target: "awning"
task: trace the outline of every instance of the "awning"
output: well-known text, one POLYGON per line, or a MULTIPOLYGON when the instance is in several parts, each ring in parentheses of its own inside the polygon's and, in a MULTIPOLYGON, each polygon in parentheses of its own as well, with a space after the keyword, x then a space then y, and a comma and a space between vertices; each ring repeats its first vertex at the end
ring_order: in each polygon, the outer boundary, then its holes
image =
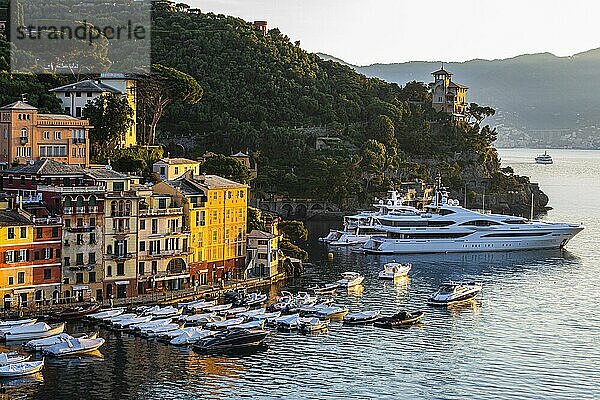
POLYGON ((128 285, 129 283, 129 281, 118 281, 114 283, 117 285, 128 285))
POLYGON ((188 274, 182 274, 178 275, 175 275, 158 277, 154 278, 154 281, 162 281, 178 279, 188 278, 191 276, 188 274))

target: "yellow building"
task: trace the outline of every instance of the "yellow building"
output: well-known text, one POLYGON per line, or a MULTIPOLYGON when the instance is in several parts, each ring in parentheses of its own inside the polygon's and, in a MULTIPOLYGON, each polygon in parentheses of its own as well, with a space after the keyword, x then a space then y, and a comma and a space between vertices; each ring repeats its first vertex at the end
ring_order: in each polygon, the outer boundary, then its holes
POLYGON ((190 249, 189 242, 189 230, 184 228, 184 213, 181 201, 172 195, 155 193, 151 188, 144 187, 137 190, 140 201, 138 236, 138 294, 154 291, 175 290, 187 287, 190 279, 189 264, 190 249))
POLYGON ((200 162, 184 158, 164 158, 153 164, 153 172, 159 175, 162 180, 172 180, 177 178, 184 174, 188 171, 192 171, 195 176, 199 175, 200 167, 200 162))
POLYGON ((238 278, 245 268, 247 203, 248 186, 214 175, 204 175, 196 176, 190 171, 177 179, 159 183, 154 186, 155 193, 162 193, 171 194, 182 199, 184 206, 185 224, 190 230, 190 245, 191 249, 190 272, 193 283, 197 281, 202 284, 219 280, 238 278))
POLYGON ((467 101, 467 93, 468 87, 452 81, 452 73, 445 70, 443 66, 440 70, 433 72, 434 80, 431 91, 432 99, 432 106, 436 111, 451 114, 454 120, 463 121, 466 119, 467 101))

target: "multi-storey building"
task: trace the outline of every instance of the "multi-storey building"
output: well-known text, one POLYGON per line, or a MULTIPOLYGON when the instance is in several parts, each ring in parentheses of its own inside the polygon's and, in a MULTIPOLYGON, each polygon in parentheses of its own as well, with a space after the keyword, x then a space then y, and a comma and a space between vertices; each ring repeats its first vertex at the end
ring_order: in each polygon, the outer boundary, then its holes
POLYGON ((463 121, 466 119, 467 101, 466 97, 468 88, 461 84, 452 81, 452 73, 445 70, 442 65, 440 70, 433 72, 434 80, 431 88, 432 102, 432 106, 435 110, 447 113, 451 115, 455 121, 463 121))
POLYGON ((206 175, 194 176, 191 171, 176 179, 156 184, 153 189, 157 193, 171 194, 178 198, 184 198, 184 210, 186 225, 190 230, 190 244, 192 252, 190 264, 190 272, 193 283, 196 279, 202 284, 207 282, 241 277, 245 267, 246 245, 247 186, 215 175, 206 175))
POLYGON ((61 268, 60 264, 61 254, 61 218, 43 217, 36 217, 20 208, 16 208, 12 203, 12 199, 2 199, 0 203, 0 291, 5 309, 17 306, 25 307, 34 304, 42 304, 53 299, 57 301, 60 295, 61 268))
POLYGON ((275 235, 271 233, 258 230, 252 230, 248 235, 248 250, 254 250, 253 254, 254 258, 252 265, 254 267, 248 271, 248 275, 252 277, 257 277, 268 278, 277 274, 279 262, 279 236, 275 235))
POLYGON ((137 296, 137 272, 138 216, 139 198, 132 185, 136 184, 135 180, 128 176, 117 172, 108 167, 103 169, 87 169, 87 174, 94 179, 97 185, 104 187, 105 191, 104 210, 104 220, 102 231, 104 249, 103 254, 104 275, 103 286, 105 296, 119 298, 137 296))
POLYGON ((189 263, 190 253, 189 232, 184 223, 184 212, 181 202, 174 195, 154 193, 151 188, 144 187, 136 192, 140 198, 138 224, 138 293, 142 294, 149 291, 175 290, 188 287, 190 282, 189 263))
POLYGON ((198 175, 200 171, 200 162, 191 160, 184 158, 163 158, 153 164, 153 172, 159 175, 162 180, 172 180, 177 178, 184 174, 188 171, 192 171, 194 175, 198 175))
POLYGON ((18 101, 0 108, 0 162, 7 166, 13 162, 22 163, 48 158, 68 164, 83 166, 89 165, 89 151, 88 132, 91 127, 88 120, 78 119, 67 115, 53 114, 39 114, 37 108, 22 101, 18 101))
POLYGON ((63 110, 68 114, 76 118, 82 118, 84 109, 87 104, 92 101, 103 95, 119 95, 125 97, 133 111, 132 122, 128 131, 120 142, 120 147, 129 147, 137 145, 136 130, 137 113, 136 109, 137 93, 135 80, 125 74, 103 73, 98 80, 94 80, 90 79, 51 89, 50 92, 54 93, 60 102, 63 110))

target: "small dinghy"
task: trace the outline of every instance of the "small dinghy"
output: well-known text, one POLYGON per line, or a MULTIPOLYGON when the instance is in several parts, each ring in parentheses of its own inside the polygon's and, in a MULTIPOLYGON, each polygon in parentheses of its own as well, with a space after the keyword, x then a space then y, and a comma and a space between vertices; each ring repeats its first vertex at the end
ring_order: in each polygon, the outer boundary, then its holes
POLYGON ((65 320, 81 318, 88 315, 92 314, 99 310, 101 305, 98 303, 93 303, 87 305, 81 306, 77 306, 71 307, 55 313, 51 314, 51 317, 55 320, 65 320))
POLYGON ((87 318, 95 320, 104 320, 109 318, 118 316, 123 314, 125 310, 125 308, 110 308, 112 309, 108 309, 87 315, 87 318))
POLYGON ((257 292, 252 292, 254 293, 251 293, 243 299, 242 299, 241 303, 250 307, 256 306, 260 305, 264 303, 268 300, 268 296, 266 294, 262 294, 257 292))
POLYGON ((424 316, 424 312, 419 310, 420 311, 407 312, 409 311, 401 311, 397 313, 390 317, 383 317, 379 318, 374 322, 374 326, 378 327, 387 328, 392 328, 396 327, 413 325, 419 322, 420 319, 424 316))
POLYGON ((25 350, 34 352, 41 351, 45 348, 63 342, 68 339, 82 338, 85 339, 94 339, 98 337, 98 332, 94 332, 89 334, 84 333, 71 335, 63 332, 57 335, 45 338, 33 340, 28 341, 27 343, 23 344, 25 350))
POLYGON ((372 323, 380 317, 380 311, 365 311, 363 312, 351 313, 346 315, 343 319, 344 324, 352 325, 356 325, 367 324, 372 323))
POLYGON ((169 324, 172 322, 172 318, 165 318, 167 319, 162 319, 152 320, 145 322, 137 324, 134 324, 129 326, 129 330, 135 331, 133 330, 142 331, 164 325, 169 324))
POLYGON ((263 345, 265 339, 269 333, 269 331, 258 329, 238 329, 240 330, 224 331, 200 340, 193 348, 196 351, 202 353, 217 353, 255 347, 263 345))
POLYGON ((43 369, 44 363, 43 359, 40 361, 36 361, 22 362, 14 364, 10 364, 5 366, 0 367, 0 377, 19 377, 34 374, 39 372, 43 369))
POLYGON ((168 324, 162 325, 149 328, 141 331, 142 336, 150 338, 158 337, 168 332, 180 329, 181 325, 174 323, 170 323, 168 324))
POLYGON ((27 361, 29 360, 31 356, 29 355, 20 355, 16 352, 9 352, 7 353, 4 352, 0 353, 0 366, 3 366, 27 361))
POLYGON ((342 274, 342 279, 338 280, 337 283, 341 289, 346 289, 351 288, 359 285, 364 281, 364 276, 363 276, 356 272, 346 272, 342 274))
POLYGON ((403 264, 394 262, 390 262, 385 264, 383 270, 379 274, 379 279, 394 280, 406 276, 411 269, 413 264, 403 264))
POLYGON ((200 340, 213 335, 217 333, 217 331, 206 330, 199 328, 189 328, 195 330, 188 330, 184 332, 178 336, 171 339, 169 343, 175 346, 181 346, 190 345, 194 344, 200 340))
POLYGON ((314 317, 298 317, 298 326, 299 330, 303 333, 316 333, 325 332, 328 330, 329 320, 322 320, 318 318, 314 317))
POLYGON ((276 311, 276 312, 265 313, 257 314, 251 317, 251 320, 263 320, 267 322, 267 324, 268 324, 275 319, 280 317, 281 316, 281 312, 280 311, 276 311))
POLYGON ((0 330, 7 330, 14 327, 19 326, 27 325, 31 325, 37 322, 37 319, 21 319, 19 320, 14 320, 0 321, 0 330))
POLYGON ((348 307, 344 306, 330 306, 332 307, 327 307, 317 311, 314 315, 319 318, 338 319, 342 319, 349 311, 348 307))
POLYGON ((290 315, 286 315, 275 319, 274 322, 279 330, 286 331, 290 331, 298 329, 298 322, 299 314, 294 314, 290 315))
POLYGON ((215 313, 206 313, 204 314, 200 314, 188 315, 180 317, 179 321, 184 323, 190 326, 203 325, 210 322, 222 321, 226 318, 215 313))
POLYGON ((323 284, 318 284, 314 286, 308 288, 308 290, 316 295, 328 294, 332 294, 336 292, 339 287, 339 283, 325 283, 323 284))
POLYGON ((71 339, 67 339, 63 342, 48 347, 43 350, 43 353, 49 355, 58 357, 63 356, 83 354, 89 353, 94 351, 101 347, 105 343, 105 339, 101 338, 91 339, 78 339, 75 338, 71 339))
POLYGON ((43 322, 40 322, 29 325, 23 325, 17 326, 5 331, 0 331, 0 340, 7 341, 25 341, 53 336, 63 332, 65 327, 65 323, 62 323, 54 325, 49 325, 43 322))
POLYGON ((206 324, 207 329, 222 330, 234 325, 238 325, 244 322, 244 318, 239 317, 241 318, 228 319, 223 321, 217 321, 206 324))
POLYGON ((248 311, 248 307, 247 306, 243 306, 241 307, 231 308, 227 310, 222 311, 220 314, 229 317, 248 311))
POLYGON ((232 308, 233 304, 229 303, 229 304, 218 305, 210 307, 206 309, 209 312, 215 312, 219 313, 229 309, 232 308))
POLYGON ((266 312, 266 308, 262 307, 264 308, 260 308, 252 310, 251 310, 241 313, 238 314, 239 317, 243 317, 249 319, 253 318, 253 317, 258 315, 263 314, 266 312))
POLYGON ((118 330, 124 330, 128 329, 131 325, 134 325, 143 323, 148 322, 152 320, 152 316, 151 315, 147 315, 145 316, 128 318, 124 319, 118 321, 113 323, 113 327, 118 330))

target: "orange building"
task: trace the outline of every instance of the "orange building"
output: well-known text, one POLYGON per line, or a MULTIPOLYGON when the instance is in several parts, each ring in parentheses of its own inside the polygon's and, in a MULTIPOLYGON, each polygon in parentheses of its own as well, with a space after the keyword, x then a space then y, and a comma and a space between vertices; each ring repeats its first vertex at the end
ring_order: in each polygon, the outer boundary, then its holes
POLYGON ((23 164, 30 161, 36 161, 42 158, 48 158, 67 164, 87 167, 89 163, 89 142, 88 137, 90 126, 88 120, 75 118, 67 115, 57 114, 39 114, 37 108, 22 101, 18 101, 0 108, 0 163, 7 165, 16 162, 23 164))

